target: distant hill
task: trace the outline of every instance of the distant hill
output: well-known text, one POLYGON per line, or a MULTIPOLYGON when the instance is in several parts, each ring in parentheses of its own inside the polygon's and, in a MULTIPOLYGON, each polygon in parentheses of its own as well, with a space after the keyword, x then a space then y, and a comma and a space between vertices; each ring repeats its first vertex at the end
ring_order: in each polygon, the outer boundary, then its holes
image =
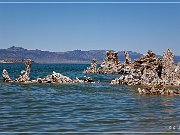
MULTIPOLYGON (((84 51, 78 50, 63 52, 56 52, 42 51, 37 49, 35 50, 28 50, 21 47, 17 47, 13 46, 7 49, 0 49, 0 59, 15 59, 20 60, 27 59, 31 59, 35 62, 40 63, 87 63, 89 64, 92 60, 94 58, 98 59, 99 62, 102 62, 105 57, 106 54, 106 50, 96 50, 84 51)), ((139 58, 142 54, 135 52, 129 51, 129 54, 132 60, 139 58)), ((124 60, 124 54, 123 50, 118 52, 119 59, 122 63, 124 60)), ((177 61, 180 60, 180 56, 175 57, 176 62, 177 61)))

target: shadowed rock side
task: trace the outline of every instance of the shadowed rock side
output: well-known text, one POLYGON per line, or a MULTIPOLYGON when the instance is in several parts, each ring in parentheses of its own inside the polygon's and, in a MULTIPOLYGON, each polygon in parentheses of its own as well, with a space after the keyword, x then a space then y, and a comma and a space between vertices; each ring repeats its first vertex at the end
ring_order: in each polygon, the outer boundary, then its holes
POLYGON ((127 51, 123 52, 125 53, 125 60, 124 64, 120 64, 122 63, 118 60, 118 53, 113 51, 107 51, 106 53, 106 57, 100 66, 101 67, 97 67, 97 61, 98 60, 94 59, 93 60, 90 67, 86 67, 88 68, 83 72, 87 73, 91 73, 108 74, 114 74, 129 73, 129 72, 131 68, 131 60, 127 51))
MULTIPOLYGON (((144 55, 137 60, 133 63, 129 74, 127 75, 123 75, 119 78, 117 78, 111 81, 111 84, 130 85, 137 85, 156 86, 167 86, 171 85, 178 86, 180 85, 180 64, 174 64, 174 56, 173 52, 169 49, 164 53, 162 58, 157 57, 153 52, 149 50, 146 55, 144 55)), ((145 94, 148 93, 152 94, 151 90, 153 91, 155 90, 150 87, 143 90, 147 91, 149 92, 141 92, 141 93, 145 94)), ((157 91, 162 91, 159 89, 154 89, 157 91)), ((139 88, 138 92, 140 92, 140 90, 139 88)), ((172 91, 171 95, 173 93, 172 91)))
POLYGON ((81 80, 77 78, 73 80, 68 77, 63 75, 59 73, 57 73, 53 71, 53 73, 49 75, 48 75, 44 78, 38 78, 35 80, 30 80, 30 70, 32 62, 29 58, 28 60, 25 61, 25 66, 26 66, 25 70, 22 70, 20 75, 17 79, 13 80, 12 81, 10 77, 9 77, 8 73, 5 68, 2 73, 2 76, 4 80, 4 82, 10 82, 27 83, 54 83, 63 84, 80 83, 94 83, 94 81, 89 77, 87 77, 82 80, 81 80))

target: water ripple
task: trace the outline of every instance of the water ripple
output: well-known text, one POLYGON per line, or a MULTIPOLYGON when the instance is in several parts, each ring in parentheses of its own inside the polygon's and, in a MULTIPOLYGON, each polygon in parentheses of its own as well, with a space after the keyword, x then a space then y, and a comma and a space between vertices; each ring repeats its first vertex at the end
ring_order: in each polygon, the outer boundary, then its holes
MULTIPOLYGON (((138 95, 134 90, 124 86, 117 86, 109 85, 110 80, 118 75, 110 76, 112 75, 91 75, 83 74, 82 71, 88 65, 52 65, 54 64, 47 65, 35 64, 32 68, 32 79, 40 76, 44 76, 52 72, 52 70, 63 73, 64 75, 68 75, 72 78, 78 77, 89 76, 95 78, 97 83, 93 84, 73 84, 68 85, 46 84, 7 84, 0 81, 0 132, 12 132, 16 131, 23 132, 43 132, 48 131, 52 132, 83 131, 83 132, 90 131, 109 131, 135 131, 139 132, 154 131, 166 131, 171 132, 168 128, 170 126, 180 126, 180 100, 178 96, 154 96, 138 95)), ((9 64, 3 64, 0 68, 0 72, 5 68, 9 70, 10 76, 14 77, 18 76, 19 71, 24 67, 23 65, 9 64)))

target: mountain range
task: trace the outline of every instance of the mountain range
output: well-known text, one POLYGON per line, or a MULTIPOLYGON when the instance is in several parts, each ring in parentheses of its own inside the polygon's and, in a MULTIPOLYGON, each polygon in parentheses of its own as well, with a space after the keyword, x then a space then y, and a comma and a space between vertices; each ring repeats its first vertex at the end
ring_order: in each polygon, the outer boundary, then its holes
MULTIPOLYGON (((84 51, 78 50, 62 52, 58 52, 42 51, 37 49, 35 50, 30 50, 19 47, 12 46, 12 47, 5 49, 0 49, 0 59, 14 59, 18 60, 31 59, 35 62, 40 63, 81 63, 85 63, 89 64, 92 60, 94 58, 98 59, 98 62, 101 63, 105 57, 106 53, 107 50, 94 50, 84 51)), ((136 52, 128 51, 130 56, 132 60, 134 60, 140 57, 142 54, 136 52)), ((118 56, 120 61, 123 62, 125 58, 124 55, 124 51, 118 51, 118 56)), ((180 56, 175 56, 175 62, 180 61, 180 56)))

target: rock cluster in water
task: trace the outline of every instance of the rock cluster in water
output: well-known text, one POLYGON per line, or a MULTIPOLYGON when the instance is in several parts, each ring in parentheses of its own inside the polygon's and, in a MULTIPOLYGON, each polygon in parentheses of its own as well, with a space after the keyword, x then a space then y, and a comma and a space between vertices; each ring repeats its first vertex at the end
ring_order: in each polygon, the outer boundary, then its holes
MULTIPOLYGON (((97 60, 93 59, 90 67, 85 70, 86 73, 92 73, 113 74, 124 74, 117 78, 111 81, 111 84, 128 85, 132 86, 133 85, 142 85, 147 87, 145 88, 138 88, 137 91, 141 94, 164 95, 180 95, 180 90, 171 90, 166 87, 169 86, 180 86, 180 63, 174 64, 174 54, 169 48, 163 55, 162 57, 158 57, 156 54, 149 50, 146 55, 141 56, 140 58, 132 62, 127 51, 125 51, 125 59, 124 63, 120 63, 117 52, 109 51, 106 52, 106 57, 98 69, 97 66, 97 60)), ((3 70, 2 75, 5 82, 9 82, 32 83, 56 83, 60 84, 83 83, 95 83, 91 78, 87 77, 82 80, 77 78, 73 80, 68 77, 63 75, 59 73, 53 72, 52 74, 48 75, 44 78, 38 78, 35 80, 30 80, 30 72, 32 61, 27 59, 25 62, 26 69, 22 70, 20 75, 16 80, 12 80, 5 69, 3 70)))
POLYGON ((114 74, 129 73, 129 72, 131 68, 131 60, 127 51, 123 52, 125 53, 125 61, 126 62, 122 63, 118 60, 118 53, 113 51, 107 51, 106 54, 106 58, 105 58, 100 66, 100 67, 97 68, 97 61, 98 60, 94 59, 93 60, 90 67, 86 67, 88 68, 84 71, 87 73, 92 73, 109 74, 114 74))
POLYGON ((64 84, 79 83, 94 83, 94 81, 89 77, 87 77, 82 80, 80 80, 80 79, 76 77, 77 78, 73 80, 68 77, 63 75, 59 73, 56 73, 54 70, 53 73, 49 75, 48 75, 44 78, 37 78, 36 80, 32 80, 32 82, 37 83, 53 83, 64 84))
POLYGON ((180 90, 171 90, 167 88, 163 87, 160 88, 152 86, 151 87, 143 88, 139 88, 137 89, 139 93, 139 94, 154 95, 180 95, 180 90))
POLYGON ((18 78, 14 80, 10 80, 12 79, 10 78, 8 73, 6 69, 3 70, 2 75, 2 76, 4 80, 4 82, 28 82, 30 79, 30 70, 32 62, 33 61, 29 59, 25 61, 26 69, 21 71, 21 72, 18 78))
POLYGON ((63 84, 80 83, 94 83, 94 81, 89 77, 87 77, 82 80, 81 80, 76 77, 77 78, 73 80, 68 77, 63 75, 59 73, 56 73, 54 70, 52 74, 48 75, 44 78, 38 78, 35 80, 30 80, 30 70, 32 62, 29 58, 28 60, 25 61, 25 66, 26 66, 25 70, 22 70, 21 73, 17 79, 13 80, 10 79, 12 78, 10 78, 6 69, 3 70, 2 75, 2 76, 4 80, 4 82, 11 82, 28 83, 54 83, 63 84))
MULTIPOLYGON (((156 54, 149 50, 146 55, 144 55, 137 60, 132 63, 131 68, 131 69, 128 75, 123 75, 119 77, 121 78, 117 78, 111 81, 111 84, 131 85, 138 85, 157 86, 167 86, 172 85, 179 86, 180 84, 180 64, 175 64, 174 61, 174 56, 173 52, 169 49, 163 54, 162 58, 159 58, 156 54)), ((143 93, 150 93, 152 92, 150 91, 155 89, 148 88, 143 90, 148 91, 143 93)), ((157 91, 161 91, 160 89, 158 90, 156 88, 157 93, 160 93, 157 91)), ((139 91, 140 93, 140 88, 139 91)))

